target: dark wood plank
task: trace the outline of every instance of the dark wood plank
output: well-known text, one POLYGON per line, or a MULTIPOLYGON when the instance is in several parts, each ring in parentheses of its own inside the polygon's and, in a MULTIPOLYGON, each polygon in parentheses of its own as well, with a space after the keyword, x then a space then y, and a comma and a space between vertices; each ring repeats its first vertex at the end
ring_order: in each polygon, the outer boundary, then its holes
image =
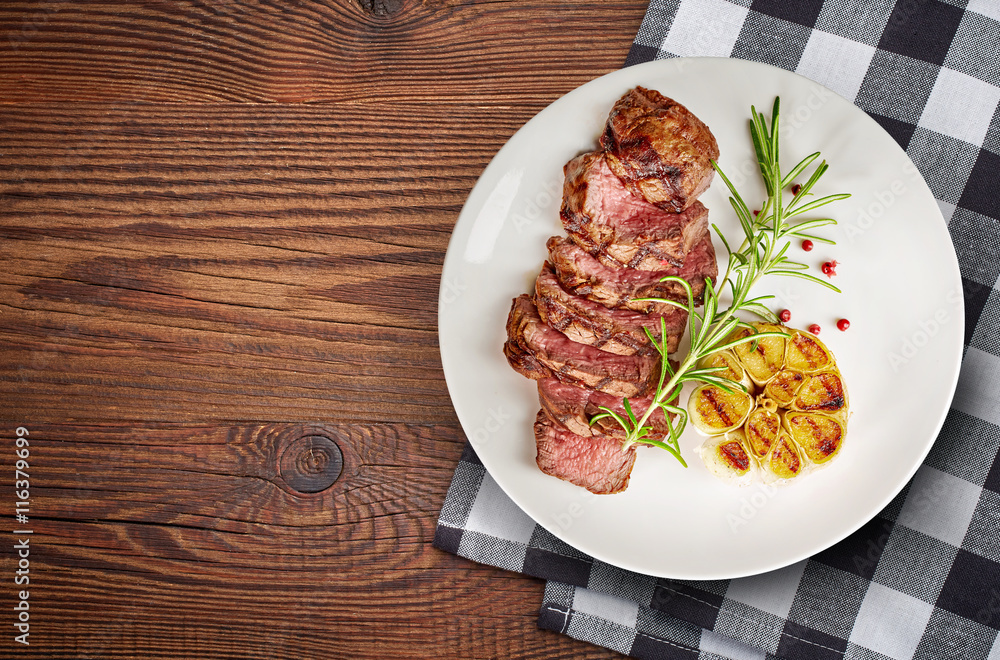
POLYGON ((6 166, 0 173, 4 204, 0 230, 8 265, 0 275, 0 339, 8 347, 0 357, 0 379, 18 384, 9 401, 14 413, 34 420, 282 420, 321 419, 434 422, 454 420, 441 372, 436 335, 436 303, 441 264, 454 221, 475 178, 521 118, 510 112, 484 116, 450 106, 402 106, 407 119, 389 127, 354 110, 304 105, 257 106, 233 104, 204 106, 134 106, 107 110, 100 106, 23 106, 2 111, 8 131, 0 135, 6 166), (78 140, 65 139, 74 122, 96 127, 78 140))
POLYGON ((328 102, 383 101, 388 116, 395 101, 419 99, 433 104, 458 103, 520 104, 551 101, 553 90, 567 91, 598 75, 620 67, 646 7, 645 0, 299 0, 198 0, 133 3, 123 0, 75 6, 53 1, 30 2, 11 0, 0 11, 0 33, 7 34, 0 78, 0 97, 3 101, 190 102, 328 102))
MULTIPOLYGON (((447 241, 468 192, 493 154, 520 125, 561 94, 622 64, 647 0, 298 0, 208 0, 86 3, 12 0, 0 8, 0 293, 0 422, 32 428, 33 642, 18 658, 611 658, 616 654, 535 628, 541 582, 468 562, 430 547, 434 524, 463 441, 441 374, 436 331, 437 290, 447 241), (310 434, 331 436, 343 451, 343 475, 327 490, 308 494, 309 475, 286 480, 279 467, 287 443, 310 434)), ((291 464, 320 469, 324 463, 313 453, 291 464)))
POLYGON ((31 646, 23 657, 374 658, 610 657, 608 653, 537 630, 535 622, 541 591, 541 582, 468 562, 431 547, 434 525, 462 439, 452 426, 400 425, 262 425, 231 427, 174 425, 142 428, 107 425, 60 425, 30 428, 33 483, 31 511, 31 646), (333 440, 343 452, 343 474, 329 489, 312 494, 298 492, 288 484, 287 455, 298 438, 318 436, 333 440))

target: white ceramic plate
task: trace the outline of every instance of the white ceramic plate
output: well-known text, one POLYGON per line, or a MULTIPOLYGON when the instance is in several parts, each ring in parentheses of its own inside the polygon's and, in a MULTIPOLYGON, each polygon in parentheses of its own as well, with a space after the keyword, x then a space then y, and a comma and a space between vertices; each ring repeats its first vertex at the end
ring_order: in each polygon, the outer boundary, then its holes
MULTIPOLYGON (((472 191, 455 227, 444 265, 439 304, 440 344, 447 384, 459 419, 490 474, 515 503, 561 540, 607 563, 655 576, 690 579, 734 578, 784 567, 833 545, 877 514, 911 478, 939 432, 956 386, 963 341, 964 313, 958 264, 946 227, 933 196, 902 149, 869 116, 829 90, 786 70, 738 60, 706 58, 657 61, 618 71, 588 83, 553 103, 522 127, 496 155, 472 191), (852 416, 842 454, 828 467, 784 488, 730 487, 710 476, 693 449, 702 440, 690 427, 680 441, 689 469, 660 449, 641 447, 627 492, 600 497, 537 470, 532 422, 539 408, 535 383, 512 371, 501 352, 511 298, 529 290, 546 256, 545 239, 563 232, 558 219, 563 164, 577 154, 594 149, 611 106, 627 89, 641 84, 680 101, 710 126, 721 146, 720 164, 750 203, 763 197, 747 127, 751 103, 768 115, 775 95, 781 96, 781 160, 786 171, 802 157, 818 149, 831 166, 815 193, 853 192, 852 198, 821 210, 841 223, 827 231, 837 246, 818 245, 810 254, 793 245, 790 255, 818 267, 829 258, 841 262, 835 281, 842 295, 794 278, 763 282, 755 291, 779 295, 774 307, 791 309, 793 327, 821 324, 821 337, 836 355, 850 391, 852 416), (852 321, 847 333, 835 329, 839 317, 852 321)), ((701 199, 726 237, 740 235, 723 183, 717 178, 701 199)), ((725 255, 721 242, 715 238, 721 264, 725 255)))

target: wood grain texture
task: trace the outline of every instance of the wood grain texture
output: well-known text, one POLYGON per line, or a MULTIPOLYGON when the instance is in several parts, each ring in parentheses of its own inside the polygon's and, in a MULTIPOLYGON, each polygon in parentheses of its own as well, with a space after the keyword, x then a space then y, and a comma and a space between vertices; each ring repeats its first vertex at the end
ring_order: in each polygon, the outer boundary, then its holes
POLYGON ((474 102, 516 104, 552 101, 552 89, 568 90, 621 65, 647 4, 641 0, 260 0, 212 0, 76 3, 55 0, 28 2, 9 1, 0 12, 0 32, 8 34, 0 98, 44 101, 151 102, 331 102, 422 100, 433 104, 474 102))
POLYGON ((402 106, 406 118, 389 128, 335 107, 298 105, 260 106, 231 104, 124 108, 33 106, 0 108, 9 131, 0 137, 7 167, 3 170, 4 220, 0 230, 9 266, 0 276, 0 337, 10 343, 0 359, 0 378, 18 385, 10 402, 16 410, 31 410, 35 420, 281 420, 322 419, 425 422, 454 421, 441 371, 436 336, 437 288, 450 231, 467 192, 501 140, 480 140, 483 130, 516 129, 517 118, 499 113, 490 121, 424 106, 402 106), (100 136, 65 139, 78 121, 100 136), (418 134, 421 126, 441 126, 440 133, 418 134))
POLYGON ((608 657, 607 653, 565 643, 560 637, 535 629, 540 583, 469 562, 430 547, 436 518, 462 441, 455 427, 398 424, 205 426, 122 427, 104 426, 40 425, 31 429, 34 483, 32 502, 32 645, 17 657, 360 658, 608 657), (278 459, 296 438, 320 435, 334 440, 344 453, 344 473, 330 489, 311 495, 299 493, 283 478, 278 459))
MULTIPOLYGON (((536 629, 542 582, 469 562, 430 547, 436 518, 463 442, 441 371, 436 329, 438 287, 447 242, 465 198, 495 151, 533 114, 574 87, 621 66, 645 9, 646 0, 223 0, 82 2, 11 0, 0 5, 0 442, 7 453, 15 425, 32 430, 32 644, 14 658, 611 658, 617 654, 536 629), (343 452, 343 472, 331 487, 315 494, 296 490, 284 453, 291 442, 311 434, 330 438, 343 452)), ((323 458, 295 455, 294 469, 321 471, 323 458)))

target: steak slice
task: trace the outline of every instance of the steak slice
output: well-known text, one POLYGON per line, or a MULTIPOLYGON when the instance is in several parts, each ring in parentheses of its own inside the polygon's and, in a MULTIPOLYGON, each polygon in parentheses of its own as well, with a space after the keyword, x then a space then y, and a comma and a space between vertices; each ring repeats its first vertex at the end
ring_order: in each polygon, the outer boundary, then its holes
POLYGON ((648 328, 656 339, 660 339, 662 315, 666 323, 668 353, 674 353, 685 328, 688 313, 681 308, 669 307, 665 314, 649 315, 631 310, 610 308, 588 299, 571 293, 562 287, 551 264, 546 261, 536 281, 534 298, 540 317, 545 323, 562 332, 573 341, 594 346, 605 351, 621 355, 655 355, 656 351, 643 329, 648 328))
MULTIPOLYGON (((625 438, 625 430, 612 418, 601 419, 593 425, 589 424, 590 419, 601 412, 600 407, 608 407, 621 415, 626 416, 622 398, 564 383, 555 378, 538 379, 538 395, 542 409, 553 422, 574 434, 586 437, 602 434, 621 440, 625 438)), ((648 423, 652 426, 652 431, 648 437, 655 439, 661 438, 669 433, 666 419, 662 411, 656 411, 651 416, 648 423)), ((630 398, 629 402, 636 417, 640 418, 652 403, 654 397, 650 396, 630 398)))
POLYGON ((708 276, 714 280, 719 272, 710 233, 706 233, 687 256, 682 266, 658 271, 644 271, 606 266, 568 239, 558 236, 550 238, 547 243, 549 259, 559 281, 566 290, 609 307, 622 307, 646 313, 667 314, 673 307, 664 303, 640 301, 636 298, 654 297, 677 300, 686 303, 686 294, 682 286, 675 282, 660 282, 661 277, 678 276, 689 282, 697 303, 701 299, 704 289, 704 281, 708 276))
POLYGON ((609 168, 604 153, 596 152, 582 155, 568 162, 564 168, 565 177, 563 199, 560 215, 564 227, 574 242, 607 265, 660 271, 664 266, 679 266, 694 245, 708 229, 708 210, 702 203, 695 202, 681 213, 667 212, 628 190, 621 181, 609 168))
POLYGON ((607 152, 608 165, 629 190, 662 208, 676 212, 684 210, 708 187, 714 174, 711 161, 719 158, 719 149, 715 138, 707 126, 684 106, 654 90, 636 87, 621 97, 612 108, 600 144, 607 152))
POLYGON ((617 439, 601 435, 586 437, 577 435, 555 425, 543 411, 539 411, 534 426, 537 452, 536 463, 543 472, 582 487, 596 494, 609 494, 621 492, 627 488, 630 474, 635 461, 635 446, 622 449, 622 443, 617 439))
POLYGON ((525 369, 523 356, 530 355, 539 364, 547 368, 554 377, 614 395, 631 397, 644 394, 654 386, 659 374, 659 362, 656 356, 621 356, 572 341, 567 336, 545 324, 539 316, 535 304, 526 293, 513 300, 507 324, 508 338, 504 350, 513 368, 527 377, 537 379, 544 371, 537 369, 525 369))
POLYGON ((511 329, 509 316, 508 321, 508 338, 503 347, 504 354, 511 367, 520 374, 532 380, 536 380, 553 377, 553 372, 543 364, 526 348, 510 337, 511 329))

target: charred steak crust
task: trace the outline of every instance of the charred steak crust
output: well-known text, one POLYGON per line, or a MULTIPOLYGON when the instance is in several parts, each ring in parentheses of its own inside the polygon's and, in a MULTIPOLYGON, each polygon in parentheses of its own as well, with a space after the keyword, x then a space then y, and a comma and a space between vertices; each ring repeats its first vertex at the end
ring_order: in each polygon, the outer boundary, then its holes
POLYGON ((695 202, 681 213, 668 212, 633 194, 610 169, 602 152, 582 154, 566 164, 562 207, 560 213, 562 224, 573 241, 609 266, 635 268, 645 270, 660 270, 666 265, 679 266, 696 242, 708 229, 708 210, 699 202, 695 202))
POLYGON ((536 463, 543 472, 582 487, 596 494, 611 494, 626 490, 635 459, 635 446, 624 449, 618 439, 601 435, 586 437, 574 434, 554 424, 543 411, 539 411, 534 424, 534 432, 536 440, 536 463))
POLYGON ((663 315, 650 315, 631 310, 610 308, 568 291, 561 285, 551 264, 546 262, 536 280, 534 299, 540 316, 545 323, 562 332, 574 341, 594 346, 603 350, 620 355, 655 355, 656 351, 645 333, 645 328, 649 329, 657 340, 661 339, 661 316, 666 324, 668 353, 674 352, 684 331, 687 315, 685 310, 673 306, 663 315))
POLYGON ((513 300, 507 324, 508 339, 506 345, 518 348, 504 351, 510 361, 514 355, 511 365, 522 374, 535 379, 551 375, 562 380, 621 397, 643 396, 653 387, 658 376, 659 362, 657 357, 636 355, 630 356, 616 355, 591 346, 571 341, 567 336, 545 324, 541 319, 532 298, 525 293, 513 300), (526 369, 524 355, 530 355, 535 361, 526 369), (543 375, 545 370, 533 368, 535 363, 549 370, 550 374, 543 375))
POLYGON ((629 189, 657 206, 677 212, 684 210, 708 187, 714 173, 710 162, 719 158, 719 150, 715 138, 707 126, 684 106, 654 90, 636 87, 621 97, 612 108, 600 144, 607 152, 608 165, 629 189))
MULTIPOLYGON (((596 392, 567 383, 562 382, 555 378, 546 378, 537 381, 539 401, 542 409, 553 422, 571 432, 584 437, 599 435, 606 435, 621 440, 625 440, 625 432, 612 418, 601 419, 591 426, 590 419, 601 412, 600 407, 607 407, 624 416, 625 412, 621 397, 596 392)), ((651 415, 648 422, 653 429, 648 437, 658 440, 670 432, 663 412, 658 410, 651 415)), ((630 405, 637 417, 641 417, 653 402, 653 396, 629 398, 630 405)))
POLYGON ((549 260, 561 285, 568 291, 609 307, 625 308, 645 313, 668 314, 674 307, 668 304, 642 301, 636 299, 649 297, 670 299, 686 302, 686 294, 680 283, 659 281, 666 276, 679 276, 689 282, 697 302, 702 298, 705 278, 715 279, 719 272, 710 233, 706 233, 688 255, 682 267, 653 271, 609 267, 566 238, 554 236, 547 241, 549 260))
POLYGON ((503 348, 504 354, 512 368, 522 375, 532 380, 536 380, 553 376, 552 373, 546 366, 542 364, 526 349, 519 345, 518 341, 508 339, 505 343, 503 348))
POLYGON ((523 342, 519 326, 522 321, 521 315, 516 313, 518 309, 517 298, 515 298, 508 316, 506 327, 507 339, 504 344, 503 351, 508 362, 513 369, 525 377, 535 380, 552 377, 553 373, 550 369, 541 363, 523 342))

